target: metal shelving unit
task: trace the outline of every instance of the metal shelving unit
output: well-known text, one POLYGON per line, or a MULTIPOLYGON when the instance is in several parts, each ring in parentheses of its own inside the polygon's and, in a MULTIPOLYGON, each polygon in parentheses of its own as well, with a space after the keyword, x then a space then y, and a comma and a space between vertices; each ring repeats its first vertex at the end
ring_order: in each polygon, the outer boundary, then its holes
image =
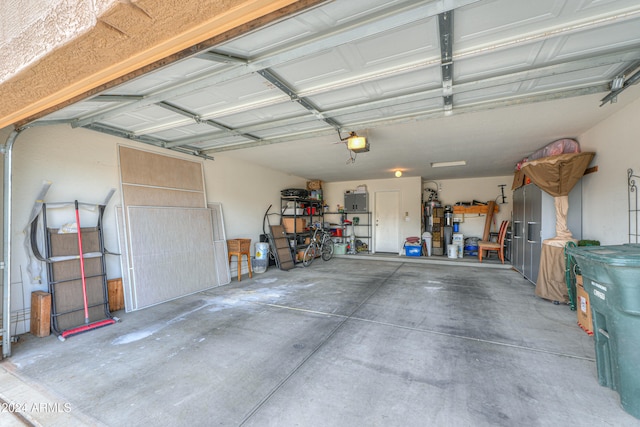
POLYGON ((293 227, 285 228, 294 260, 297 259, 296 255, 300 250, 304 250, 308 244, 305 239, 312 237, 309 229, 314 223, 318 223, 322 224, 324 221, 323 204, 322 200, 296 197, 292 196, 290 197, 281 197, 281 221, 284 226, 287 219, 293 220, 293 227), (301 227, 298 219, 305 219, 305 225, 301 227), (293 207, 288 206, 293 203, 293 207))
POLYGON ((354 227, 355 236, 356 240, 366 241, 367 246, 367 250, 362 252, 371 253, 372 237, 372 212, 367 211, 365 212, 326 212, 325 215, 339 215, 340 217, 339 223, 331 223, 331 225, 342 230, 342 236, 336 239, 340 239, 340 243, 348 243, 351 232, 348 227, 354 227), (353 224, 353 218, 359 218, 358 225, 353 224), (350 223, 346 221, 352 221, 350 223))

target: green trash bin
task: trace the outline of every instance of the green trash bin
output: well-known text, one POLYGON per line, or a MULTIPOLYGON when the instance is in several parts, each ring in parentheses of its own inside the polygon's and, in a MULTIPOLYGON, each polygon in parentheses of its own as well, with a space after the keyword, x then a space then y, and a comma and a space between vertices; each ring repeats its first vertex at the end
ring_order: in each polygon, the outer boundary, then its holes
POLYGON ((640 244, 626 244, 614 246, 584 247, 567 248, 567 252, 574 257, 583 275, 585 289, 588 293, 592 311, 597 369, 599 383, 618 392, 622 408, 636 418, 640 418, 640 244))

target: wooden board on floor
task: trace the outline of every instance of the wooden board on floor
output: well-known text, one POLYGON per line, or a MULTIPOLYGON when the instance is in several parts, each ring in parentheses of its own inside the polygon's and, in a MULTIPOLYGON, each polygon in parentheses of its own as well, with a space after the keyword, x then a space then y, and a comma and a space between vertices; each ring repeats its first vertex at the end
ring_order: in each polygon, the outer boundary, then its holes
POLYGON ((111 279, 107 281, 108 291, 108 299, 110 313, 124 309, 124 300, 123 285, 121 277, 116 279, 111 279))
POLYGON ((31 334, 38 337, 45 337, 50 335, 50 321, 51 299, 51 294, 43 291, 34 291, 31 295, 31 307, 30 330, 31 334))

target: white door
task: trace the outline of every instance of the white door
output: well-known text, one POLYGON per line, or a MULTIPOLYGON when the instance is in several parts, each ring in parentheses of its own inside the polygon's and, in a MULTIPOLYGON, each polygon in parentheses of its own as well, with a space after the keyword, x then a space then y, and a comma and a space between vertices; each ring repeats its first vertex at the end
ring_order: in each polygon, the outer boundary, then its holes
POLYGON ((398 191, 375 192, 375 209, 374 213, 375 217, 375 252, 386 252, 399 253, 399 223, 400 217, 399 213, 400 207, 400 197, 398 191))

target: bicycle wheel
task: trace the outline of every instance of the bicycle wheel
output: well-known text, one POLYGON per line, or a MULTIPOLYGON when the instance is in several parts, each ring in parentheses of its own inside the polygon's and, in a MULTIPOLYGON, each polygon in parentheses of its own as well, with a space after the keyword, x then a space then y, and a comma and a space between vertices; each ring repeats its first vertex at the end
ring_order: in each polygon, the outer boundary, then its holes
POLYGON ((316 256, 317 250, 317 244, 313 241, 305 250, 303 254, 302 263, 304 267, 307 267, 312 264, 312 263, 316 256))
POLYGON ((324 261, 327 261, 331 259, 334 252, 334 243, 331 239, 330 237, 326 236, 323 240, 322 248, 322 252, 321 256, 324 261))

